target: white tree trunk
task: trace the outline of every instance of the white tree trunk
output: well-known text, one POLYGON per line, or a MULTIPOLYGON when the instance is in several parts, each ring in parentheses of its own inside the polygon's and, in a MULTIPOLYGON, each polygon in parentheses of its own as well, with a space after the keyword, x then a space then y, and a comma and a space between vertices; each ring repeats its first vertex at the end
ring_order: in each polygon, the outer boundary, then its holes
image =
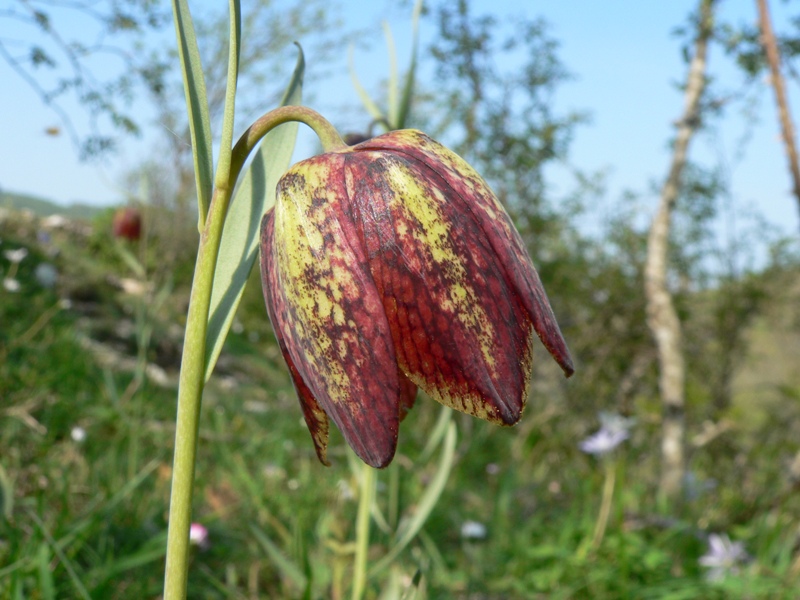
POLYGON ((685 91, 685 104, 682 116, 678 124, 671 165, 661 192, 659 207, 649 232, 645 270, 645 289, 647 304, 647 321, 656 341, 659 365, 659 387, 663 405, 662 450, 662 466, 659 492, 668 499, 677 498, 681 493, 684 470, 684 421, 685 367, 682 349, 681 325, 672 301, 672 297, 667 286, 667 260, 671 215, 680 191, 682 173, 685 165, 689 143, 697 129, 700 118, 700 102, 704 89, 708 41, 711 33, 714 0, 701 0, 695 52, 690 64, 685 91))

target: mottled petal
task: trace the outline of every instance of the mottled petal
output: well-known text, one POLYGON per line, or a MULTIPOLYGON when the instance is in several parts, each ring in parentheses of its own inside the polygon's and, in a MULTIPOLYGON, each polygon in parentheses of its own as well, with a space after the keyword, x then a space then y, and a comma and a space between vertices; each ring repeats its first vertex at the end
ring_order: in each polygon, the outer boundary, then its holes
POLYGON ((500 424, 510 425, 518 421, 525 402, 530 377, 533 331, 531 321, 515 290, 508 284, 498 257, 486 240, 472 212, 459 210, 435 179, 420 173, 418 162, 396 153, 362 151, 347 155, 347 187, 376 284, 381 295, 394 340, 398 365, 414 383, 435 399, 458 410, 500 424))
POLYGON ((465 211, 471 213, 478 224, 481 232, 499 258, 499 265, 512 285, 532 320, 534 328, 542 342, 568 377, 574 372, 573 362, 552 310, 541 282, 523 242, 505 210, 480 175, 467 163, 457 155, 419 131, 413 130, 402 130, 367 141, 355 148, 361 151, 370 149, 389 150, 406 156, 417 163, 421 172, 442 187, 449 201, 455 204, 452 210, 454 214, 465 211))
POLYGON ((276 274, 272 293, 282 298, 284 310, 276 325, 282 327, 287 351, 301 378, 324 411, 334 420, 353 449, 368 464, 379 468, 389 463, 396 449, 401 391, 391 333, 363 249, 357 240, 356 229, 347 209, 347 196, 341 171, 343 159, 336 155, 323 155, 295 165, 278 183, 279 200, 274 210, 274 233, 271 254, 276 274))
POLYGON ((287 349, 284 333, 287 329, 285 304, 282 295, 278 293, 277 276, 275 269, 276 262, 272 259, 274 211, 270 209, 261 221, 261 251, 262 287, 269 316, 282 353, 287 365, 302 408, 304 417, 312 437, 319 460, 326 465, 330 464, 327 459, 327 448, 329 432, 329 423, 328 418, 299 374, 287 349))
POLYGON ((400 394, 400 403, 398 412, 400 421, 402 421, 414 405, 417 393, 417 385, 405 376, 402 371, 398 371, 398 377, 401 391, 400 394))

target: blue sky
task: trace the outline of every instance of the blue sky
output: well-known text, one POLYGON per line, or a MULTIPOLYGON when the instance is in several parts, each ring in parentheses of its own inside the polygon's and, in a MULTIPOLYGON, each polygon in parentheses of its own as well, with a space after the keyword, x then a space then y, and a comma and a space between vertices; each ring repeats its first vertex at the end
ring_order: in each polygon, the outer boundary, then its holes
MULTIPOLYGON (((575 110, 590 114, 591 122, 578 128, 569 157, 571 164, 585 171, 606 171, 609 201, 619 197, 625 189, 643 193, 644 210, 655 207, 656 196, 651 190, 665 175, 670 154, 667 144, 682 108, 682 97, 675 85, 683 80, 686 68, 679 53, 679 42, 670 32, 683 23, 697 2, 685 0, 658 1, 620 0, 599 3, 587 0, 495 1, 475 0, 475 14, 492 13, 501 22, 510 22, 515 15, 540 16, 549 21, 551 36, 560 41, 559 57, 575 78, 562 86, 556 98, 556 112, 575 110)), ((101 205, 125 201, 120 182, 125 169, 153 151, 152 135, 125 143, 120 153, 101 166, 81 164, 66 136, 49 137, 44 129, 58 124, 58 119, 6 65, 0 62, 0 79, 4 93, 0 94, 0 128, 5 143, 0 151, 0 189, 35 194, 63 203, 78 201, 101 205)), ((712 132, 699 137, 692 148, 693 156, 730 163, 734 205, 743 209, 755 206, 775 225, 791 235, 800 228, 798 205, 789 192, 791 185, 781 143, 772 93, 764 79, 756 123, 731 110, 712 132), (743 158, 736 162, 734 156, 738 139, 748 130, 753 135, 743 158)), ((409 9, 396 9, 393 2, 366 3, 361 0, 343 0, 341 4, 347 25, 379 29, 380 19, 390 20, 402 67, 409 47, 409 9)), ((332 77, 325 79, 315 91, 321 110, 356 102, 343 59, 332 77), (334 96, 336 103, 324 102, 334 96)), ((385 72, 387 58, 380 34, 375 36, 373 50, 356 52, 356 63, 362 82, 373 90, 385 72)), ((710 55, 709 67, 720 89, 734 89, 741 78, 717 46, 710 55)), ((737 23, 755 23, 755 1, 729 0, 720 3, 719 17, 737 23)), ((790 6, 772 1, 775 28, 787 30, 790 6)), ((800 85, 790 80, 788 91, 795 119, 800 118, 800 85)), ((432 37, 432 24, 423 21, 422 45, 432 37)), ((551 184, 564 193, 569 182, 555 175, 551 184)), ((315 68, 309 56, 309 69, 315 68)))

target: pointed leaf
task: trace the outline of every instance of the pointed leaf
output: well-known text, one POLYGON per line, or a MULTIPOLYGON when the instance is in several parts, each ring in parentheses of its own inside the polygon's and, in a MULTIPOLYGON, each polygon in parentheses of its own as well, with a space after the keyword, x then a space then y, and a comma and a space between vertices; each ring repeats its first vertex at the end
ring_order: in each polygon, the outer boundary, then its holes
POLYGON ((220 145, 220 149, 215 178, 215 185, 223 185, 227 183, 230 177, 230 173, 235 115, 235 102, 238 79, 241 41, 241 13, 240 0, 229 0, 229 23, 230 27, 229 38, 229 50, 226 89, 220 145))
POLYGON ((201 61, 192 19, 187 0, 173 0, 173 8, 180 61, 182 70, 191 137, 199 210, 199 227, 202 232, 210 201, 213 185, 213 152, 208 103, 201 61))
MULTIPOLYGON (((298 126, 295 122, 280 126, 266 135, 234 195, 224 225, 213 284, 207 337, 205 381, 209 379, 219 355, 240 301, 257 253, 259 229, 262 215, 274 205, 277 181, 288 168, 294 148, 298 126)), ((296 67, 281 104, 300 104, 302 96, 302 83, 305 63, 301 48, 296 67)))
POLYGON ((250 529, 256 539, 273 563, 278 569, 282 575, 295 583, 297 587, 301 588, 305 587, 307 583, 307 579, 299 566, 289 558, 285 556, 278 546, 266 535, 266 533, 256 526, 251 524, 250 529))
POLYGON ((419 22, 422 6, 422 0, 417 0, 414 7, 412 19, 413 38, 412 45, 411 62, 406 77, 402 96, 397 114, 395 128, 400 129, 407 127, 407 122, 412 100, 414 87, 417 62, 419 35, 418 37, 419 22))
POLYGON ((396 52, 393 36, 388 22, 383 21, 383 26, 389 58, 388 106, 388 119, 391 129, 397 129, 401 128, 398 124, 397 118, 399 109, 398 72, 396 52))
POLYGON ((352 83, 365 108, 370 114, 374 120, 382 123, 387 120, 377 105, 371 98, 359 80, 355 69, 353 57, 353 46, 350 45, 348 55, 348 60, 352 83))

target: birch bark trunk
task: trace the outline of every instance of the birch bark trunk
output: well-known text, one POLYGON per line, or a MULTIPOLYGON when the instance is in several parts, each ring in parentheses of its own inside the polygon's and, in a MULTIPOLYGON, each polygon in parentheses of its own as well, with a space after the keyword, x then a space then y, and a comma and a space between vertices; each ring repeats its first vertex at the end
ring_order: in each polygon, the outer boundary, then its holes
POLYGON ((800 167, 795 141, 794 128, 789 110, 784 81, 780 68, 780 55, 772 27, 767 0, 757 0, 757 4, 759 16, 759 26, 761 34, 761 44, 764 50, 770 69, 772 86, 774 90, 779 116, 779 120, 791 177, 793 184, 793 191, 800 210, 800 167))
POLYGON ((645 290, 647 306, 647 321, 656 341, 659 367, 659 386, 663 407, 661 450, 662 460, 659 489, 661 496, 668 500, 679 497, 682 487, 685 464, 684 441, 685 366, 682 348, 681 326, 667 284, 667 258, 671 217, 675 203, 679 195, 689 144, 699 125, 700 119, 700 103, 704 89, 708 44, 712 31, 714 0, 701 0, 694 55, 690 63, 685 90, 683 114, 678 124, 671 165, 661 191, 659 206, 649 231, 645 272, 645 290))

